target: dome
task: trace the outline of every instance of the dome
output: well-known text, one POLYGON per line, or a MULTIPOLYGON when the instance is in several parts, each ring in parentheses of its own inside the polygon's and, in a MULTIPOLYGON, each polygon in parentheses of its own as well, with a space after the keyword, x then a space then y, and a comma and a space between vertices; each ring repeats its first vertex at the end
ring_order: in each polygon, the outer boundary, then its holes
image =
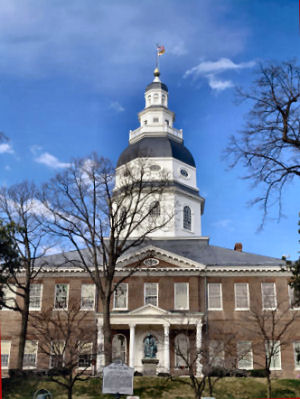
POLYGON ((168 158, 172 157, 191 166, 195 167, 195 162, 193 157, 188 149, 182 143, 175 141, 168 137, 146 137, 133 144, 131 144, 123 151, 118 160, 117 167, 119 167, 129 162, 134 159, 142 157, 149 158, 159 157, 160 158, 168 158))

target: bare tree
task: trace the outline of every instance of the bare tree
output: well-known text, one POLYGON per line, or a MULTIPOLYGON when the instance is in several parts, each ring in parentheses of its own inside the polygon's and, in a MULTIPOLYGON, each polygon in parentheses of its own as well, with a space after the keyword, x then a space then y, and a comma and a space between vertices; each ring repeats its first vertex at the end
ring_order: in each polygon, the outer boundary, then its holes
POLYGON ((264 223, 269 207, 275 203, 279 208, 279 218, 281 214, 281 199, 284 186, 295 178, 299 178, 300 174, 300 110, 299 106, 300 88, 300 68, 293 62, 261 64, 257 72, 258 77, 253 86, 249 91, 238 90, 238 98, 242 101, 247 100, 253 105, 247 115, 247 120, 244 130, 232 137, 229 145, 226 150, 225 155, 230 157, 232 167, 242 164, 248 171, 244 178, 252 180, 255 185, 263 182, 264 188, 262 195, 254 199, 253 203, 258 203, 262 205, 264 212, 262 224, 264 223))
POLYGON ((95 340, 96 325, 87 327, 87 313, 80 311, 80 307, 76 305, 70 305, 67 310, 58 311, 54 311, 50 308, 32 316, 30 320, 30 325, 33 329, 34 333, 33 337, 39 342, 39 349, 40 353, 44 354, 50 362, 50 369, 48 373, 51 380, 65 388, 68 394, 68 399, 72 399, 73 388, 76 381, 85 381, 91 377, 93 368, 95 364, 95 340))
POLYGON ((139 263, 127 270, 123 277, 115 278, 117 263, 121 256, 134 247, 141 245, 151 233, 168 224, 172 216, 166 207, 163 202, 163 195, 168 187, 168 180, 162 173, 156 181, 151 180, 146 162, 137 161, 134 166, 120 168, 117 174, 110 161, 93 155, 87 159, 75 160, 70 167, 57 176, 44 186, 42 201, 53 216, 48 222, 48 229, 54 234, 72 245, 75 250, 73 259, 69 253, 65 261, 81 267, 88 272, 95 284, 102 303, 105 364, 111 363, 112 357, 112 337, 110 319, 110 306, 113 293, 125 279, 137 270, 139 263))
POLYGON ((298 313, 290 309, 286 302, 271 306, 265 311, 259 303, 255 303, 248 314, 244 316, 249 330, 255 338, 253 345, 254 349, 258 355, 255 362, 257 366, 265 370, 265 373, 267 381, 267 393, 269 398, 271 397, 272 391, 271 377, 272 369, 276 368, 276 362, 280 362, 281 351, 288 345, 292 343, 294 334, 293 327, 295 328, 296 321, 299 321, 299 317, 298 313))
POLYGON ((38 203, 36 199, 37 191, 35 185, 25 182, 15 185, 10 188, 2 188, 0 191, 0 217, 5 223, 11 227, 8 231, 9 237, 14 246, 14 250, 18 256, 18 263, 14 262, 9 264, 5 263, 0 264, 2 280, 2 290, 4 293, 0 305, 12 310, 17 311, 21 314, 21 327, 17 365, 17 369, 22 369, 26 336, 27 332, 30 302, 30 290, 33 282, 41 270, 42 262, 37 267, 37 260, 46 254, 48 247, 46 247, 47 241, 46 235, 42 228, 41 224, 36 217, 36 212, 38 212, 38 203), (18 300, 11 298, 16 297, 18 300))
POLYGON ((212 333, 207 326, 204 326, 202 343, 200 349, 196 350, 193 344, 193 338, 189 326, 186 327, 177 331, 178 336, 186 337, 188 340, 174 340, 173 347, 175 358, 176 367, 183 370, 184 374, 188 374, 188 379, 179 378, 172 376, 171 379, 187 385, 191 387, 194 393, 195 399, 200 399, 207 388, 210 396, 213 396, 214 388, 217 382, 223 377, 237 374, 237 362, 248 355, 248 350, 241 351, 237 352, 236 341, 235 334, 214 328, 212 333), (197 364, 201 363, 201 375, 197 374, 197 364))

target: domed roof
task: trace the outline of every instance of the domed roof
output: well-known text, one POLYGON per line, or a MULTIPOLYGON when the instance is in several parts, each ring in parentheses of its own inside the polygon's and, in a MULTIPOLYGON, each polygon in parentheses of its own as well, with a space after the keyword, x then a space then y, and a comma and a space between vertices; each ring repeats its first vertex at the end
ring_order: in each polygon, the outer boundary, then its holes
POLYGON ((146 137, 133 144, 130 144, 121 154, 118 160, 117 167, 121 166, 129 162, 134 159, 143 157, 148 158, 152 158, 156 157, 163 158, 167 158, 172 157, 181 161, 191 166, 195 167, 195 162, 193 157, 188 149, 182 143, 175 141, 168 137, 146 137))

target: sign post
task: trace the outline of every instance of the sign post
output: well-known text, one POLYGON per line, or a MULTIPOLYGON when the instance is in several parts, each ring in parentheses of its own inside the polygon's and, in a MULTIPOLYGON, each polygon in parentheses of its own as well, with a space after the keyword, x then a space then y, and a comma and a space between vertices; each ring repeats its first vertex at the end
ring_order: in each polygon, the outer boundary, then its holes
POLYGON ((103 375, 102 394, 112 394, 116 395, 116 398, 119 398, 121 394, 128 395, 133 395, 133 382, 134 368, 129 367, 121 362, 117 362, 109 365, 103 368, 103 375))

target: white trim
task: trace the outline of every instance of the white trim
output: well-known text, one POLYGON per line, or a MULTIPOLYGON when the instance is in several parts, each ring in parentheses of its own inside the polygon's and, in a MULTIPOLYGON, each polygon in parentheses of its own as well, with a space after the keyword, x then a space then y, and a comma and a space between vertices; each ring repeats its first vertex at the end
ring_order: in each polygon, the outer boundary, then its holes
MULTIPOLYGON (((90 366, 86 367, 79 367, 78 365, 77 369, 78 370, 92 370, 93 365, 92 362, 93 358, 92 360, 93 354, 93 342, 86 342, 82 344, 85 345, 90 345, 91 350, 90 355, 91 359, 90 357, 90 366)), ((78 356, 78 363, 79 365, 79 357, 82 355, 87 355, 90 353, 80 353, 79 351, 78 356)))
POLYGON ((277 308, 277 300, 276 283, 274 282, 261 282, 261 287, 262 305, 262 309, 265 310, 276 310, 277 308), (275 305, 274 307, 265 307, 264 301, 264 297, 263 286, 267 284, 273 284, 273 293, 275 305))
POLYGON ((174 309, 177 310, 189 310, 189 282, 175 282, 174 285, 174 309), (176 286, 179 284, 185 284, 186 286, 186 295, 187 307, 176 307, 176 286))
POLYGON ((153 306, 159 307, 159 284, 156 282, 144 282, 144 306, 149 305, 145 302, 146 300, 146 285, 149 284, 155 284, 156 286, 156 295, 157 301, 156 305, 153 306))
POLYGON ((250 302, 249 287, 249 283, 243 282, 237 282, 235 283, 234 284, 234 289, 235 307, 235 311, 248 311, 250 307, 250 302), (237 307, 237 298, 236 285, 238 284, 245 284, 247 288, 247 299, 248 307, 244 308, 241 308, 237 307))
MULTIPOLYGON (((4 297, 4 301, 10 301, 14 300, 14 306, 16 303, 16 296, 17 296, 16 292, 11 291, 9 287, 4 285, 2 289, 3 291, 4 297), (5 293, 6 290, 9 294, 10 295, 6 298, 7 295, 5 293)), ((2 306, 1 311, 15 311, 12 309, 7 308, 4 306, 2 306)), ((10 285, 14 290, 18 290, 17 289, 15 284, 10 284, 10 285)))
POLYGON ((209 283, 207 284, 208 296, 208 310, 211 311, 221 311, 223 310, 223 306, 222 289, 222 283, 209 283), (220 301, 221 307, 219 308, 213 308, 209 306, 210 299, 209 292, 210 285, 219 285, 220 289, 220 301))
POLYGON ((30 307, 29 305, 29 311, 40 311, 42 307, 43 290, 43 283, 33 283, 32 285, 31 283, 31 287, 33 285, 39 285, 41 286, 40 293, 40 306, 38 308, 30 307))
MULTIPOLYGON (((239 369, 252 370, 253 368, 253 355, 252 342, 250 341, 238 341, 237 344, 237 351, 238 361, 237 368, 239 369), (248 345, 250 349, 248 352, 244 353, 242 353, 243 358, 240 359, 239 356, 239 343, 242 348, 242 344, 244 344, 248 345), (250 359, 251 365, 248 367, 241 367, 240 362, 245 361, 246 356, 247 356, 250 355, 250 359)), ((245 350, 244 348, 243 350, 245 350)))
POLYGON ((290 310, 296 311, 300 310, 300 306, 293 306, 292 301, 294 298, 294 290, 289 284, 288 286, 288 294, 289 300, 290 310))
MULTIPOLYGON (((271 371, 275 371, 282 370, 281 357, 281 350, 280 341, 275 341, 275 344, 274 341, 269 341, 270 342, 273 347, 274 350, 275 346, 278 346, 279 350, 277 351, 276 349, 276 353, 272 356, 273 359, 277 357, 278 355, 279 362, 279 366, 277 367, 272 367, 271 362, 272 364, 272 360, 271 359, 270 365, 270 369, 271 371)), ((268 341, 266 343, 265 341, 265 346, 266 356, 268 356, 268 341)))
POLYGON ((116 298, 116 291, 114 291, 113 300, 113 306, 112 310, 128 310, 128 283, 121 283, 120 285, 119 283, 119 287, 121 285, 126 285, 126 307, 116 307, 116 302, 115 304, 116 298))
POLYGON ((67 283, 55 283, 54 297, 54 301, 53 310, 56 311, 61 311, 68 310, 69 298, 69 285, 71 284, 67 283), (59 285, 65 285, 67 286, 67 290, 66 307, 64 308, 55 308, 56 298, 56 286, 59 285))

